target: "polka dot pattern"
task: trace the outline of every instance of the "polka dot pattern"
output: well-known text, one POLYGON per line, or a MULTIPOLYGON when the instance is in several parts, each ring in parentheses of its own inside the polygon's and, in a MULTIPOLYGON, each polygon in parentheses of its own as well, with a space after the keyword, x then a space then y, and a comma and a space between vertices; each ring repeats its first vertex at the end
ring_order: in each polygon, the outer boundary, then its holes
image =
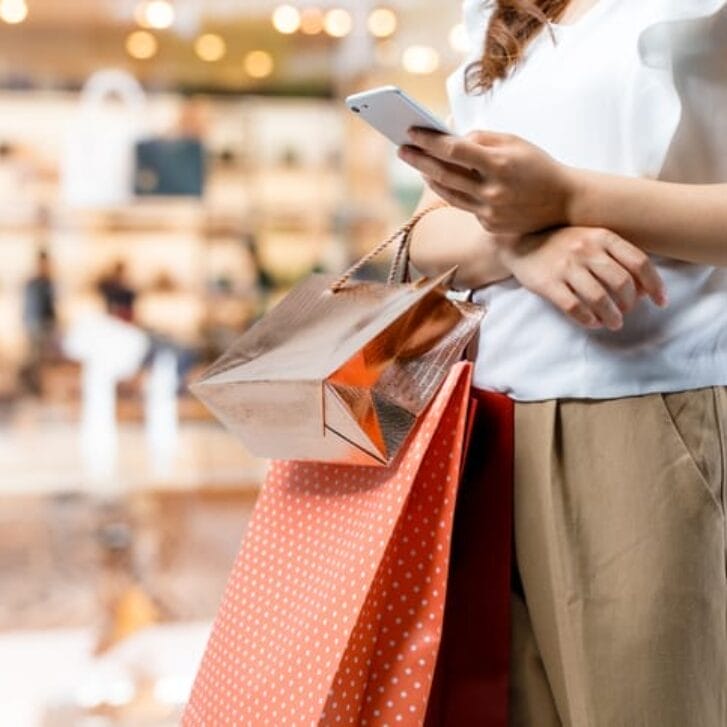
POLYGON ((302 462, 272 463, 239 555, 229 579, 183 721, 184 727, 216 727, 224 725, 263 727, 338 725, 410 726, 423 724, 441 634, 452 523, 458 484, 471 364, 456 364, 397 460, 387 468, 358 467, 302 462))

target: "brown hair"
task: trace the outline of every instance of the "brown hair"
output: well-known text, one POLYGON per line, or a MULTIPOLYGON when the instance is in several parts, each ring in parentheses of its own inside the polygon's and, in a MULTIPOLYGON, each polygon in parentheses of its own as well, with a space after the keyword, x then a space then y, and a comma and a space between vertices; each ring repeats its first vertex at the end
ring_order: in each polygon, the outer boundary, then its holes
POLYGON ((525 47, 549 22, 558 21, 571 0, 492 0, 496 5, 490 21, 486 36, 482 59, 470 65, 467 69, 465 77, 466 89, 468 93, 480 93, 489 90, 497 80, 505 78, 512 67, 516 65, 522 58, 525 47))

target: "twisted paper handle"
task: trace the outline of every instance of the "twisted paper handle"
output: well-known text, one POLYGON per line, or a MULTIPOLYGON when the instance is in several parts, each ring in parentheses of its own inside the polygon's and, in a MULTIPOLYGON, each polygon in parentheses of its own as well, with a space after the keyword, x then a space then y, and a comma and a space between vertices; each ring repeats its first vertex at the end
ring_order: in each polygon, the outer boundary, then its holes
POLYGON ((391 267, 387 283, 393 284, 408 247, 407 243, 410 235, 415 226, 427 215, 435 210, 448 206, 446 202, 440 201, 427 207, 415 215, 392 235, 377 246, 346 271, 343 275, 329 287, 332 292, 339 292, 362 267, 381 253, 396 240, 401 238, 401 243, 398 248, 391 267))

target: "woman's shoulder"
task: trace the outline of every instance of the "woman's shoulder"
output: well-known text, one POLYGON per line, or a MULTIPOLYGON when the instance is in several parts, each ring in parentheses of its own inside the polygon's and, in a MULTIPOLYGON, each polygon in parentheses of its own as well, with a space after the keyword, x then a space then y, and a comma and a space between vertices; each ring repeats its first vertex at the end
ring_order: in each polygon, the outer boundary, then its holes
POLYGON ((727 46, 727 0, 691 0, 687 3, 682 0, 650 0, 646 6, 647 12, 642 16, 644 20, 639 39, 639 54, 645 64, 654 67, 671 68, 675 60, 686 55, 693 57, 700 55, 706 56, 719 54, 722 58, 727 46))
MULTIPOLYGON (((639 72, 636 77, 644 80, 635 87, 638 94, 632 108, 632 133, 637 142, 634 153, 640 159, 636 169, 649 174, 664 174, 672 180, 704 183, 727 180, 727 139, 724 134, 722 119, 727 118, 727 64, 724 59, 727 48, 727 0, 645 0, 635 12, 639 12, 638 54, 639 72)), ((617 0, 625 5, 631 0, 617 0)))

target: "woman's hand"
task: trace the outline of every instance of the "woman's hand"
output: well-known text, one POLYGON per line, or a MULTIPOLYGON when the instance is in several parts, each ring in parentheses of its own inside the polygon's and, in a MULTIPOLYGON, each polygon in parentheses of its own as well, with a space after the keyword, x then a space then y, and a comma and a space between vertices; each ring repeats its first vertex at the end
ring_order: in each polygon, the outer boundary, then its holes
POLYGON ((605 229, 566 227, 558 230, 526 236, 514 244, 504 244, 500 246, 501 261, 524 287, 548 300, 577 323, 587 328, 608 328, 615 331, 622 327, 624 316, 634 308, 641 296, 646 295, 661 307, 668 304, 663 282, 649 256, 611 231, 605 229))
POLYGON ((413 146, 401 147, 398 156, 422 173, 431 189, 451 204, 474 214, 487 231, 525 234, 568 223, 568 211, 573 186, 571 170, 556 161, 538 147, 518 137, 506 134, 478 131, 461 138, 420 129, 413 129, 409 132, 413 146))

